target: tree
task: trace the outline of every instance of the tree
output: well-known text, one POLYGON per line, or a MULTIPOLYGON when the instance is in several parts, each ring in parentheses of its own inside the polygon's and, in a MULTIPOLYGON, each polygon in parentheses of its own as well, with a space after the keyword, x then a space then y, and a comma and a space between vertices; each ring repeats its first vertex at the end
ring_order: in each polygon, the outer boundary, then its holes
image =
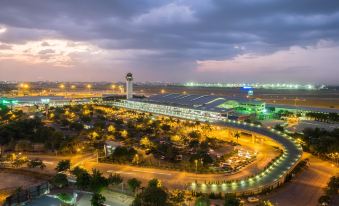
POLYGON ((164 206, 168 205, 168 201, 167 203, 168 198, 168 194, 164 188, 162 187, 161 186, 160 182, 156 179, 154 179, 150 181, 147 187, 140 193, 138 194, 132 204, 134 206, 145 206, 143 205, 152 206, 164 206))
POLYGON ((210 201, 208 197, 204 196, 201 196, 197 198, 194 205, 197 206, 208 206, 210 205, 210 201))
POLYGON ((28 167, 30 168, 34 168, 39 167, 41 170, 45 168, 46 166, 43 162, 42 160, 38 159, 32 159, 34 160, 30 160, 27 164, 28 167))
POLYGON ((135 178, 131 178, 133 179, 129 179, 127 182, 128 185, 130 189, 134 192, 136 192, 136 190, 140 187, 141 183, 142 182, 135 178))
POLYGON ((91 205, 94 206, 102 206, 104 203, 106 199, 104 196, 98 193, 94 193, 92 196, 91 201, 91 205))
POLYGON ((108 183, 111 184, 117 185, 123 182, 123 181, 122 177, 118 174, 115 173, 114 175, 110 174, 110 176, 108 178, 108 183))
POLYGON ((86 171, 79 171, 81 170, 77 171, 76 178, 77 176, 76 181, 76 186, 80 189, 84 190, 88 189, 88 188, 91 183, 91 177, 89 173, 85 170, 86 171))
POLYGON ((330 178, 330 180, 327 185, 326 192, 327 195, 334 195, 338 194, 339 182, 339 177, 334 176, 330 178))
POLYGON ((108 186, 108 180, 104 177, 103 177, 101 172, 99 170, 95 169, 92 170, 91 180, 89 186, 90 190, 94 192, 100 192, 104 187, 108 186))
POLYGON ((162 124, 161 127, 162 130, 166 132, 170 131, 171 127, 170 125, 166 124, 162 124))
POLYGON ((148 183, 148 187, 161 187, 161 183, 158 179, 154 178, 155 179, 151 179, 148 183))
POLYGON ((70 160, 62 160, 58 162, 58 164, 55 169, 56 170, 59 172, 65 171, 70 169, 70 160))
POLYGON ((9 159, 12 164, 13 167, 17 168, 23 165, 28 161, 26 156, 23 156, 19 154, 20 155, 16 155, 13 153, 14 154, 10 154, 9 159))
POLYGON ((169 199, 173 206, 174 205, 182 205, 183 202, 184 204, 185 199, 185 195, 184 191, 176 190, 172 191, 170 194, 169 199))
POLYGON ((273 203, 272 203, 268 200, 264 200, 266 201, 260 201, 259 205, 258 203, 257 206, 274 206, 273 203))
POLYGON ((141 145, 145 148, 150 149, 152 147, 152 143, 149 139, 148 137, 143 137, 142 139, 141 137, 140 144, 141 145))
POLYGON ((330 196, 326 195, 323 195, 319 198, 318 203, 321 205, 325 205, 330 203, 330 196))
POLYGON ((237 132, 237 134, 236 132, 234 136, 237 140, 238 143, 238 139, 240 138, 240 133, 237 132))
POLYGON ((201 135, 198 131, 193 131, 189 133, 188 136, 192 139, 198 139, 202 136, 201 135))
POLYGON ((107 132, 114 133, 116 131, 115 127, 112 125, 110 125, 107 130, 109 131, 107 132))
POLYGON ((284 132, 285 128, 284 130, 284 127, 279 124, 276 124, 274 127, 275 130, 282 132, 284 132))
POLYGON ((79 167, 80 166, 76 166, 76 168, 75 166, 71 172, 71 174, 75 175, 77 177, 82 174, 84 173, 88 173, 87 170, 84 169, 79 167))
POLYGON ((134 157, 137 152, 133 147, 130 147, 118 146, 114 151, 111 157, 114 161, 121 162, 130 162, 132 161, 134 157))
POLYGON ((224 206, 240 206, 240 200, 237 198, 236 197, 234 194, 227 194, 226 193, 225 198, 224 206))
POLYGON ((60 188, 62 188, 68 185, 68 183, 67 176, 65 174, 59 173, 55 175, 52 180, 52 183, 56 186, 60 188))
POLYGON ((76 122, 72 122, 71 124, 70 122, 70 129, 77 131, 80 131, 84 129, 84 125, 81 123, 76 122))

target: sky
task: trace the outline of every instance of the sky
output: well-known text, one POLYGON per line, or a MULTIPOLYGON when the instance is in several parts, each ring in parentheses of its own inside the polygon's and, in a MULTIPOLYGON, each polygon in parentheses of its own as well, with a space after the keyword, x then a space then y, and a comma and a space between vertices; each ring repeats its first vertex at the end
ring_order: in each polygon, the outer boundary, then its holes
POLYGON ((186 82, 191 81, 205 82, 254 83, 292 83, 339 84, 339 1, 335 0, 180 0, 172 1, 160 0, 0 0, 0 80, 37 81, 122 81, 126 72, 132 72, 136 81, 186 82))

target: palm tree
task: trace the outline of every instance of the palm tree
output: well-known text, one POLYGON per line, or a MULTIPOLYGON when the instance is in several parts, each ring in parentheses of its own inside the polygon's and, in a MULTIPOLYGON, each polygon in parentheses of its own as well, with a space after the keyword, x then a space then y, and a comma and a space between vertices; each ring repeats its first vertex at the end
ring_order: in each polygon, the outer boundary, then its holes
POLYGON ((237 142, 238 144, 238 140, 240 136, 240 133, 238 132, 237 131, 234 135, 235 138, 237 138, 237 142))

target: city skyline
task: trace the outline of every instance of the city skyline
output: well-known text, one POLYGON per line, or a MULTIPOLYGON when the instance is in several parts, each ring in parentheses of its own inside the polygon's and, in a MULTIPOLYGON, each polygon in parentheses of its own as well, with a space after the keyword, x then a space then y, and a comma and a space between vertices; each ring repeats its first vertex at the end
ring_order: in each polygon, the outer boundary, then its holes
POLYGON ((192 1, 188 0, 172 1, 145 1, 139 4, 129 1, 96 2, 92 1, 44 1, 34 0, 29 2, 13 1, 1 1, 0 6, 0 80, 31 81, 120 81, 126 73, 131 72, 137 77, 136 81, 199 82, 261 82, 265 83, 282 82, 325 84, 336 84, 339 59, 339 3, 332 1, 268 1, 264 0, 252 1, 192 1))

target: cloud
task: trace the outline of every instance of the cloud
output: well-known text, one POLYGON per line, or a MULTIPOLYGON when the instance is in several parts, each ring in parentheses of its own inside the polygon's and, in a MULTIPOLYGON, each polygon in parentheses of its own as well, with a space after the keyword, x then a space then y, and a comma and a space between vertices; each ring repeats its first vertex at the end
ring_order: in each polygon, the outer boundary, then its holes
POLYGON ((41 43, 41 46, 49 46, 51 45, 47 42, 45 41, 41 43))
POLYGON ((10 45, 6 44, 0 44, 0 50, 11 50, 12 47, 10 45))
POLYGON ((194 17, 194 13, 189 6, 183 5, 179 5, 175 3, 172 3, 165 5, 158 8, 154 8, 152 9, 148 12, 136 17, 133 21, 137 24, 146 25, 152 25, 165 26, 169 24, 192 23, 197 21, 198 20, 194 17))
POLYGON ((7 30, 7 28, 3 26, 0 25, 0 34, 5 33, 7 30))
MULTIPOLYGON (((338 46, 339 38, 339 1, 299 0, 278 0, 274 1, 260 0, 227 0, 223 1, 215 0, 146 0, 140 3, 123 0, 107 1, 76 0, 72 1, 64 0, 31 0, 27 2, 13 0, 0 2, 0 32, 0 42, 16 48, 21 44, 25 47, 18 56, 19 60, 23 56, 32 58, 36 61, 43 61, 37 52, 47 49, 53 49, 55 53, 47 55, 52 58, 44 59, 44 63, 54 64, 56 59, 63 59, 69 68, 79 66, 82 57, 87 57, 81 61, 91 65, 99 58, 105 63, 120 66, 119 73, 113 76, 123 76, 123 71, 132 71, 140 73, 140 80, 159 80, 184 81, 188 78, 206 78, 205 81, 214 81, 220 77, 220 70, 209 70, 209 75, 202 76, 195 68, 202 65, 196 62, 211 62, 225 61, 239 58, 266 57, 273 53, 285 52, 293 48, 308 48, 317 45, 319 41, 326 41, 338 46), (54 44, 47 39, 61 39, 68 43, 65 48, 70 49, 72 44, 87 44, 88 48, 80 51, 68 52, 53 48, 54 44), (26 46, 30 42, 39 42, 38 50, 26 46), (175 73, 186 73, 175 77, 175 73)), ((265 78, 271 79, 276 78, 277 73, 271 67, 277 68, 281 65, 274 65, 265 69, 266 73, 272 75, 265 78)), ((14 62, 13 52, 2 52, 3 57, 8 61, 9 55, 14 62)), ((320 68, 329 73, 334 69, 326 64, 320 68)), ((232 70, 240 76, 242 68, 232 70)), ((252 64, 248 71, 257 69, 256 65, 252 64)), ((329 74, 328 79, 322 78, 325 82, 333 81, 329 74)), ((106 72, 111 68, 100 64, 106 72)), ((297 67, 290 68, 301 68, 301 60, 297 67)), ((300 81, 307 77, 299 76, 300 81)), ((113 67, 111 72, 118 72, 113 67)), ((302 49, 295 52, 303 53, 302 49)), ((93 70, 101 68, 94 66, 93 70)), ((259 80, 263 75, 258 75, 259 80)), ((285 58, 293 58, 291 55, 285 58)))
POLYGON ((43 49, 45 50, 41 50, 37 53, 42 55, 47 54, 51 54, 55 53, 55 51, 51 49, 43 49))
POLYGON ((313 82, 329 80, 335 81, 335 76, 338 71, 337 66, 339 63, 339 46, 326 41, 320 41, 317 45, 304 48, 296 46, 292 47, 287 50, 283 50, 267 55, 243 54, 231 59, 219 60, 213 60, 197 61, 197 71, 203 73, 217 72, 217 73, 226 75, 232 79, 236 78, 237 79, 243 78, 249 81, 254 82, 259 79, 263 81, 269 76, 273 77, 273 80, 279 80, 280 77, 284 77, 289 81, 297 81, 301 79, 304 82, 313 82), (325 72, 320 68, 326 68, 326 72, 325 72), (255 79, 252 77, 258 77, 255 79))

